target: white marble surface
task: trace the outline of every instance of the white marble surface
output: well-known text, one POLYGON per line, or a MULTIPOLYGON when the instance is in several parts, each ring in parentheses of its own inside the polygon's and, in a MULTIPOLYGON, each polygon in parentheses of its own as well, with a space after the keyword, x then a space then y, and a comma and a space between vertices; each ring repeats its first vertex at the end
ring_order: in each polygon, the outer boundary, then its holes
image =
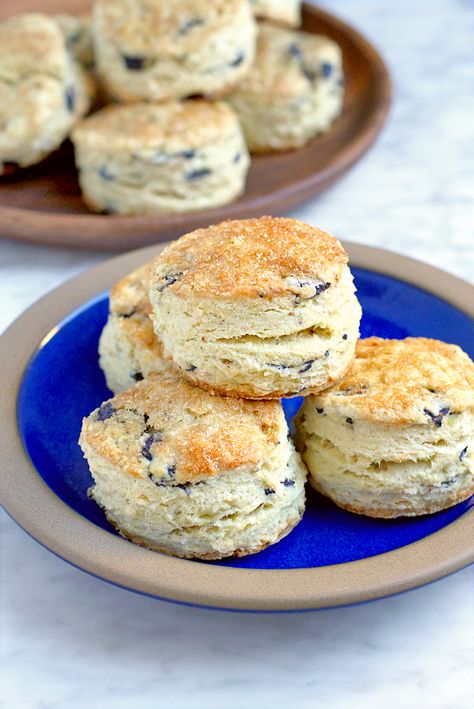
MULTIPOLYGON (((10 709, 284 709, 392 708, 464 709, 471 705, 474 687, 474 569, 467 569, 425 588, 363 606, 299 615, 266 616, 219 613, 165 604, 112 587, 69 566, 36 544, 3 515, 1 519, 1 666, 0 706, 10 709)), ((388 125, 372 151, 337 185, 321 197, 294 214, 350 240, 379 245, 429 261, 465 278, 473 277, 474 208, 474 6, 471 0, 334 0, 324 5, 350 20, 382 49, 394 77, 395 101, 388 125)), ((4 327, 43 293, 106 256, 0 242, 0 329, 4 327)))

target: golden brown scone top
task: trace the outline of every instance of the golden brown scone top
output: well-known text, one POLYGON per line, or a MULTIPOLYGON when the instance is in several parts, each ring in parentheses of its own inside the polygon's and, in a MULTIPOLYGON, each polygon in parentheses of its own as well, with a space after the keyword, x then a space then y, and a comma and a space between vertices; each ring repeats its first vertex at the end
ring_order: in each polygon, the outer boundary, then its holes
POLYGON ((314 90, 314 81, 323 77, 322 69, 323 65, 331 66, 331 76, 341 75, 341 53, 337 44, 325 36, 281 28, 269 23, 259 23, 256 57, 252 67, 237 89, 237 93, 268 96, 270 102, 280 98, 295 98, 314 90))
POLYGON ((286 434, 286 424, 280 402, 260 402, 215 396, 189 384, 183 380, 166 375, 154 374, 127 391, 116 396, 84 419, 80 442, 92 448, 95 454, 105 459, 133 477, 146 477, 152 474, 155 479, 178 484, 192 483, 235 470, 239 472, 246 467, 254 468, 265 461, 286 434))
POLYGON ((433 339, 409 337, 404 340, 392 340, 373 337, 357 342, 356 357, 350 369, 340 382, 314 398, 316 408, 355 420, 359 419, 392 425, 427 424, 439 427, 453 415, 469 410, 474 411, 474 363, 460 347, 433 339))
POLYGON ((40 13, 29 13, 21 15, 14 16, 0 22, 0 76, 5 83, 20 81, 33 74, 49 74, 56 78, 62 79, 66 57, 66 51, 63 35, 56 21, 52 18, 40 13))
POLYGON ((203 43, 209 41, 218 29, 251 16, 251 12, 248 0, 135 0, 99 0, 94 7, 94 20, 102 35, 108 37, 110 41, 129 53, 158 54, 162 57, 180 57, 184 51, 189 52, 200 49, 203 43))
POLYGON ((150 286, 162 292, 166 289, 178 296, 196 296, 213 299, 217 298, 232 299, 296 295, 301 299, 310 299, 338 282, 342 272, 348 261, 348 256, 339 242, 331 235, 319 229, 290 218, 275 218, 266 216, 256 219, 227 221, 186 235, 174 242, 155 259, 150 286))
MULTIPOLYGON (((73 132, 74 140, 78 140, 84 148, 103 150, 107 149, 124 150, 128 152, 148 150, 153 151, 162 150, 166 152, 184 150, 203 147, 219 138, 224 138, 239 129, 236 117, 231 108, 223 102, 209 102, 202 100, 191 100, 187 101, 170 101, 162 104, 138 103, 119 106, 111 105, 97 112, 80 122, 73 132)), ((158 163, 164 156, 150 152, 149 159, 158 163)))
POLYGON ((158 357, 163 357, 163 348, 161 342, 154 332, 152 321, 149 316, 151 311, 151 304, 148 297, 148 289, 150 277, 151 261, 137 268, 111 288, 109 305, 110 313, 116 320, 120 327, 125 338, 140 349, 149 349, 158 357))

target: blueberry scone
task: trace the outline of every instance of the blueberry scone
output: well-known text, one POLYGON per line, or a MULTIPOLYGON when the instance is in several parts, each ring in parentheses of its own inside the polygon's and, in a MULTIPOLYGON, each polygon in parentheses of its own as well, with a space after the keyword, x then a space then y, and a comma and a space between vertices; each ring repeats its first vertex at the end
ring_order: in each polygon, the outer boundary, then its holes
POLYGON ((304 488, 306 471, 289 438, 287 425, 280 402, 252 402, 214 396, 181 380, 155 374, 107 402, 83 421, 80 443, 95 481, 89 493, 121 534, 129 540, 154 550, 186 558, 217 559, 233 555, 240 556, 258 552, 288 534, 299 521, 304 511, 304 488))
POLYGON ((88 69, 92 69, 94 65, 94 53, 91 24, 91 17, 88 15, 79 15, 59 14, 54 16, 55 21, 58 23, 65 39, 66 47, 78 62, 88 69))
POLYGON ((243 192, 249 164, 249 156, 238 120, 230 107, 222 102, 211 103, 200 100, 182 102, 174 101, 161 104, 139 103, 122 106, 110 106, 92 115, 80 123, 72 133, 83 194, 88 205, 95 211, 128 214, 152 214, 182 212, 223 205, 238 197, 243 192))
POLYGON ((415 338, 388 340, 374 337, 358 342, 355 361, 346 376, 337 384, 320 395, 307 397, 297 418, 297 434, 298 446, 309 469, 311 485, 343 508, 364 515, 386 518, 433 513, 461 502, 474 493, 474 363, 459 347, 431 339, 415 338))
POLYGON ((234 86, 247 72, 254 58, 256 27, 248 0, 175 0, 171 3, 159 0, 99 0, 94 7, 93 20, 94 41, 98 71, 108 92, 118 100, 165 100, 205 94, 216 96, 234 86))
POLYGON ((150 263, 139 267, 120 281, 111 289, 109 301, 109 317, 100 338, 99 345, 100 365, 105 375, 108 388, 115 393, 123 391, 153 372, 164 372, 172 371, 172 367, 163 357, 162 346, 155 334, 150 317, 151 306, 148 296, 148 287, 150 275, 150 263))
POLYGON ((299 27, 301 23, 301 0, 251 0, 252 7, 255 15, 260 19, 265 19, 280 24, 291 27, 299 27))
POLYGON ((306 394, 326 388, 343 375, 353 359, 361 314, 346 253, 339 242, 329 234, 293 219, 263 217, 258 219, 229 221, 185 235, 165 249, 157 258, 152 269, 149 294, 155 331, 163 344, 164 352, 190 381, 200 386, 231 396, 260 399, 306 394))
POLYGON ((66 49, 63 35, 56 21, 46 15, 31 13, 10 18, 0 23, 0 175, 37 163, 60 146, 74 125, 89 109, 93 90, 90 80, 80 67, 75 63, 66 49))
POLYGON ((288 150, 302 146, 315 136, 327 130, 342 111, 344 92, 342 54, 337 44, 323 36, 293 31, 262 23, 260 27, 255 62, 247 76, 228 97, 239 117, 251 152, 288 150))

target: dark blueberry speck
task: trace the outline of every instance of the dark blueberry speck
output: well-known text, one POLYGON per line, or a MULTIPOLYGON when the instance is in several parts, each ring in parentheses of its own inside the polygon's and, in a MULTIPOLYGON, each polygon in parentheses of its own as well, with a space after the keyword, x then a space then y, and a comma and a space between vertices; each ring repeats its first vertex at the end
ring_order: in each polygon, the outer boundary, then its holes
POLYGON ((185 371, 190 372, 192 372, 196 370, 198 368, 194 365, 190 365, 185 371))
POLYGON ((181 489, 189 496, 191 493, 189 487, 190 489, 190 483, 187 483, 183 484, 178 484, 173 487, 175 487, 181 489))
POLYGON ((352 418, 348 417, 347 419, 346 417, 346 423, 350 424, 348 425, 352 425, 354 424, 354 420, 352 418))
POLYGON ((150 473, 149 472, 148 477, 157 487, 166 487, 166 483, 162 479, 158 481, 152 473, 150 473))
POLYGON ((303 74, 309 81, 313 82, 316 78, 317 75, 316 72, 306 67, 302 67, 303 74))
POLYGON ((348 339, 348 335, 347 334, 343 334, 342 338, 343 340, 347 340, 348 339))
POLYGON ((280 371, 283 371, 287 369, 288 367, 287 365, 278 363, 270 363, 269 366, 273 367, 280 371))
POLYGON ((137 56, 128 56, 124 55, 123 60, 125 64, 127 69, 132 70, 139 70, 143 69, 145 61, 143 57, 137 56))
POLYGON ((441 427, 443 418, 450 413, 449 407, 444 408, 440 409, 439 413, 435 414, 427 409, 424 409, 423 412, 425 415, 429 417, 436 427, 441 427))
POLYGON ((466 446, 461 452, 459 456, 459 460, 462 462, 464 459, 466 455, 468 450, 468 446, 466 446))
POLYGON ((66 46, 69 50, 70 49, 76 45, 78 43, 82 36, 82 32, 80 30, 69 34, 66 38, 66 46))
POLYGON ((316 408, 317 413, 322 415, 324 412, 324 408, 316 408))
POLYGON ((192 29, 196 27, 204 24, 204 22, 201 18, 194 17, 187 20, 180 25, 179 30, 179 35, 184 35, 192 29))
POLYGON ((141 450, 142 456, 146 458, 147 460, 151 461, 153 457, 150 451, 151 448, 154 443, 158 443, 163 440, 163 436, 161 432, 154 432, 146 438, 146 439, 141 450))
POLYGON ((176 470, 175 466, 169 466, 167 469, 167 473, 170 478, 173 478, 175 474, 175 470, 176 470))
POLYGON ((304 363, 303 364, 302 368, 298 370, 298 373, 304 373, 308 371, 312 366, 314 362, 314 360, 311 360, 304 363))
POLYGON ((137 382, 142 381, 144 378, 142 373, 140 372, 135 372, 131 374, 132 378, 137 382))
POLYGON ((236 164, 240 162, 241 158, 242 157, 240 152, 236 154, 233 159, 233 163, 236 164))
POLYGON ((198 169, 190 172, 185 175, 187 176, 185 176, 188 181, 192 181, 200 179, 209 176, 212 172, 210 169, 206 168, 201 168, 203 169, 198 169))
POLYGON ((325 291, 329 288, 331 284, 328 282, 319 284, 315 287, 315 296, 317 296, 321 294, 321 293, 325 291))
POLYGON ((326 352, 325 350, 324 357, 327 358, 330 356, 330 352, 328 349, 326 352))
POLYGON ((135 307, 134 309, 127 313, 119 313, 119 317, 124 319, 128 319, 132 317, 137 311, 135 307))
POLYGON ((332 73, 333 69, 333 65, 327 62, 323 62, 321 66, 321 71, 324 78, 328 78, 332 73))
POLYGON ((102 166, 104 167, 101 167, 98 174, 104 181, 112 181, 114 180, 114 176, 109 172, 106 166, 102 166))
POLYGON ((186 159, 191 159, 196 156, 196 151, 192 149, 187 150, 183 151, 178 155, 186 159))
POLYGON ((447 488, 451 486, 457 481, 457 477, 450 479, 442 482, 441 485, 443 487, 447 488))
POLYGON ((157 288, 157 291, 161 293, 164 289, 172 285, 178 281, 184 275, 183 272, 177 272, 175 273, 170 273, 164 276, 162 279, 165 283, 157 288))
POLYGON ((268 496, 272 494, 275 494, 275 490, 274 490, 270 488, 265 488, 264 491, 266 496, 268 496))
POLYGON ((239 52, 237 56, 230 64, 231 67, 237 67, 242 64, 245 58, 245 54, 243 52, 239 52))
POLYGON ((295 43, 293 43, 289 45, 288 49, 288 53, 292 56, 297 57, 301 57, 302 53, 301 49, 299 45, 295 43))
POLYGON ((281 482, 286 487, 291 487, 295 485, 295 481, 288 478, 287 478, 281 482))
POLYGON ((112 417, 115 412, 115 410, 110 403, 104 403, 99 409, 97 415, 97 421, 104 421, 112 417))
POLYGON ((68 111, 73 112, 75 103, 75 96, 76 98, 75 90, 72 86, 65 91, 65 101, 68 111))

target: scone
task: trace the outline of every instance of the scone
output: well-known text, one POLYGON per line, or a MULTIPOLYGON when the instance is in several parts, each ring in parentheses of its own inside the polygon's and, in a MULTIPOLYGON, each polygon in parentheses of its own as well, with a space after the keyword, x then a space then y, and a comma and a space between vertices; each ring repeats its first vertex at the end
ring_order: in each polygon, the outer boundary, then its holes
POLYGON ((254 58, 256 26, 248 0, 175 0, 171 3, 159 0, 100 0, 94 6, 93 25, 97 67, 105 87, 114 98, 124 101, 142 100, 159 101, 196 95, 219 95, 235 85, 247 72, 254 58))
POLYGON ((122 392, 151 373, 173 371, 172 367, 162 356, 162 345, 156 336, 149 316, 151 307, 148 295, 148 287, 150 275, 150 263, 139 267, 120 281, 111 289, 109 303, 109 315, 107 323, 101 335, 99 343, 100 366, 104 372, 108 388, 115 393, 122 392))
POLYGON ((65 39, 66 47, 71 53, 75 59, 87 69, 92 69, 94 65, 94 53, 91 24, 91 17, 88 15, 79 15, 59 14, 53 16, 55 20, 59 25, 65 39))
POLYGON ((76 154, 76 162, 80 172, 80 183, 86 203, 95 211, 128 214, 153 214, 183 212, 223 205, 238 197, 244 190, 249 164, 249 156, 238 120, 228 105, 222 102, 210 103, 200 100, 182 102, 175 101, 161 104, 138 103, 125 106, 110 106, 92 115, 80 123, 72 133, 76 154))
POLYGON ((217 559, 233 555, 240 556, 258 552, 288 534, 299 521, 304 511, 304 488, 306 471, 288 436, 288 430, 281 405, 277 402, 252 402, 214 396, 180 380, 153 375, 104 404, 83 421, 80 444, 88 461, 94 481, 90 494, 121 534, 132 541, 151 549, 186 558, 217 559))
POLYGON ((299 27, 301 24, 301 0, 251 0, 252 7, 255 15, 259 18, 268 20, 291 27, 299 27))
POLYGON ((90 80, 80 67, 73 61, 66 49, 63 35, 55 20, 45 15, 32 13, 10 18, 0 23, 0 175, 11 172, 17 168, 36 164, 57 148, 67 136, 73 126, 89 109, 92 96, 92 86, 90 80))
POLYGON ((263 23, 260 27, 255 63, 246 77, 228 97, 239 117, 251 152, 274 151, 286 150, 302 146, 315 136, 327 130, 342 110, 344 94, 342 56, 338 45, 324 36, 292 31, 263 23))
POLYGON ((334 237, 320 230, 292 219, 264 217, 257 219, 226 222, 185 235, 165 249, 155 261, 150 282, 151 317, 157 334, 163 344, 164 352, 190 381, 202 387, 227 395, 246 398, 267 399, 303 395, 326 388, 344 374, 354 355, 361 313, 344 249, 334 237))
POLYGON ((385 340, 373 337, 358 342, 356 359, 346 376, 332 388, 316 396, 307 397, 297 418, 297 434, 298 446, 309 469, 311 485, 343 508, 364 515, 387 518, 433 513, 461 502, 474 493, 474 364, 459 347, 430 339, 385 340))

